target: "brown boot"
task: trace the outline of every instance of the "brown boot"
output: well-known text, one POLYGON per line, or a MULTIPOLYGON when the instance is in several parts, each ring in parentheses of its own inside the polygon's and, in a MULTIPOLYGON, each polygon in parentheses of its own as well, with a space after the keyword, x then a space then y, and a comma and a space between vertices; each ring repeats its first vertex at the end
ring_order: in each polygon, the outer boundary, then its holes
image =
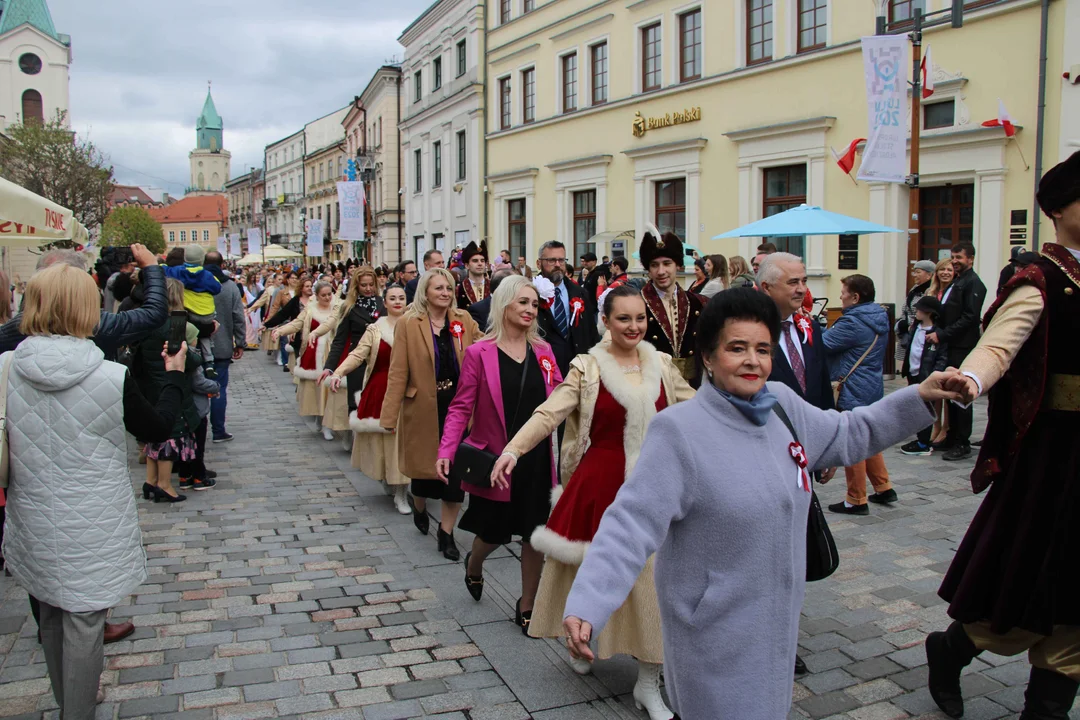
POLYGON ((117 624, 105 623, 104 634, 104 643, 107 644, 119 641, 134 633, 135 627, 131 621, 117 624))

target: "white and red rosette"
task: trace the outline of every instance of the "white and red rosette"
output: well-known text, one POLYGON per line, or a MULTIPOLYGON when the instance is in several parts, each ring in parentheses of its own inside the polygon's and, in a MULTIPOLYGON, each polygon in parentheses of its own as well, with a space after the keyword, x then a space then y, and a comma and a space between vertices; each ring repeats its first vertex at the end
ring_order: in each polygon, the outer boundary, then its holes
POLYGON ((811 492, 811 487, 809 475, 806 469, 808 466, 808 459, 802 444, 794 441, 789 444, 789 452, 800 470, 800 479, 799 486, 807 492, 811 492))
POLYGON ((571 310, 571 325, 576 327, 584 311, 584 302, 582 298, 578 297, 572 297, 569 302, 571 310))
POLYGON ((549 386, 553 384, 553 373, 555 366, 555 362, 549 357, 545 356, 540 359, 540 365, 546 376, 546 382, 549 386))
POLYGON ((459 351, 463 351, 462 343, 462 339, 464 332, 464 326, 462 322, 458 320, 455 320, 450 323, 449 329, 452 336, 457 340, 459 347, 459 351))
POLYGON ((377 310, 373 312, 372 317, 377 320, 380 316, 380 314, 377 310))
POLYGON ((813 338, 811 322, 812 322, 806 315, 798 314, 795 320, 796 326, 803 337, 803 342, 809 346, 813 347, 813 338))
POLYGON ((537 291, 539 298, 541 307, 550 310, 555 293, 555 285, 549 280, 541 276, 538 276, 533 279, 533 285, 537 291))

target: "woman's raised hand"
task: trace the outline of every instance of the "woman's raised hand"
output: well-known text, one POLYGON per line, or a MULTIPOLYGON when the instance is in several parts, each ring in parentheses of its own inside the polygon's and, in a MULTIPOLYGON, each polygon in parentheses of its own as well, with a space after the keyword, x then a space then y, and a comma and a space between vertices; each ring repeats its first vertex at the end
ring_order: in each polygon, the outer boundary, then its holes
POLYGON ((450 459, 446 458, 439 458, 436 463, 436 472, 438 479, 446 483, 450 482, 449 481, 448 475, 450 471, 451 463, 450 459))
POLYGON ((491 476, 491 486, 504 490, 509 488, 509 477, 517 463, 517 459, 508 453, 500 456, 495 463, 491 476))
POLYGON ((596 658, 588 645, 591 638, 592 627, 590 623, 573 616, 565 617, 563 626, 567 636, 567 646, 573 658, 592 661, 596 658))

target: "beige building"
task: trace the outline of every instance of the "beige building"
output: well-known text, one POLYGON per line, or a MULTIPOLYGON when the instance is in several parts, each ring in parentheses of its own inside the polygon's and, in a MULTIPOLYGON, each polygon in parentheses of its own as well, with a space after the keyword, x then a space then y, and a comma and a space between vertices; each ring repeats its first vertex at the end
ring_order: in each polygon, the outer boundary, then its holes
MULTIPOLYGON (((554 0, 524 14, 525 5, 510 1, 488 20, 487 187, 493 245, 532 259, 544 240, 561 239, 575 262, 598 233, 597 254, 632 254, 648 220, 677 233, 701 252, 751 257, 759 239, 712 240, 719 233, 803 203, 901 228, 908 227, 908 190, 897 184, 853 182, 838 169, 829 148, 842 152, 853 139, 867 136, 867 105, 859 37, 875 33, 875 6, 864 0, 641 0, 615 4, 578 0, 554 0), (622 230, 633 233, 620 249, 612 238, 622 230)), ((875 279, 880 302, 901 299, 910 261, 947 256, 954 243, 973 240, 977 248, 976 270, 991 286, 1014 243, 1030 246, 1038 217, 1032 199, 1037 179, 1020 155, 1035 163, 1041 18, 1039 3, 1032 0, 998 0, 968 4, 962 29, 941 26, 924 32, 924 45, 931 45, 936 89, 920 116, 922 204, 917 235, 779 238, 777 245, 806 258, 813 294, 839 305, 840 277, 859 271, 875 279), (1013 140, 980 122, 997 117, 999 97, 1010 111, 1019 130, 1013 140)), ((1049 6, 1047 110, 1043 119, 1045 168, 1059 160, 1062 83, 1056 77, 1063 60, 1065 1, 1049 6)), ((911 0, 889 0, 884 7, 895 31, 902 32, 916 4, 911 0)), ((1044 243, 1054 236, 1045 219, 1039 229, 1044 243)), ((946 8, 946 0, 928 0, 928 12, 946 8)))
POLYGON ((200 244, 208 250, 216 249, 217 237, 227 234, 229 199, 224 195, 211 195, 205 194, 186 197, 170 205, 149 210, 150 214, 162 227, 167 249, 192 244, 200 244))
POLYGON ((336 182, 343 178, 345 161, 346 160, 344 139, 307 154, 304 160, 304 169, 307 177, 305 200, 307 211, 305 216, 309 219, 317 219, 324 221, 324 258, 335 262, 349 258, 347 244, 338 239, 340 216, 338 203, 336 182))
POLYGON ((378 69, 360 96, 353 104, 343 120, 348 156, 357 159, 361 168, 368 167, 370 171, 365 182, 368 204, 371 261, 376 264, 385 263, 392 267, 409 254, 405 245, 404 218, 401 193, 405 182, 401 160, 401 140, 399 127, 402 117, 403 90, 401 68, 394 65, 384 65, 378 69))
POLYGON ((261 229, 263 218, 262 201, 264 193, 260 190, 263 184, 263 173, 261 168, 254 168, 249 172, 231 180, 225 184, 225 193, 228 199, 228 234, 238 233, 245 238, 248 228, 256 228, 261 229))

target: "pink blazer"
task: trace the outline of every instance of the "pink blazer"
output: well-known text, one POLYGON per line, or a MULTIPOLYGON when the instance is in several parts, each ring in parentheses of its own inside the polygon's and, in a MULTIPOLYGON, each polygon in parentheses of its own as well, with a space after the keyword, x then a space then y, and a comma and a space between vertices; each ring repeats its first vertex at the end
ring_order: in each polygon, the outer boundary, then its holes
MULTIPOLYGON (((466 350, 459 378, 457 391, 447 414, 437 458, 449 458, 452 462, 471 420, 472 424, 467 439, 470 445, 497 455, 501 454, 508 441, 506 425, 508 419, 504 415, 497 346, 493 339, 476 342, 466 350)), ((547 396, 563 381, 551 348, 547 343, 541 341, 533 349, 534 358, 528 372, 540 372, 545 379, 545 392, 547 396), (549 382, 547 373, 539 366, 546 358, 551 369, 549 382)), ((504 490, 485 485, 466 484, 463 489, 472 494, 494 501, 510 502, 510 488, 504 490)), ((558 484, 553 447, 551 474, 552 488, 558 484)), ((529 417, 518 417, 518 426, 523 424, 529 417)))

